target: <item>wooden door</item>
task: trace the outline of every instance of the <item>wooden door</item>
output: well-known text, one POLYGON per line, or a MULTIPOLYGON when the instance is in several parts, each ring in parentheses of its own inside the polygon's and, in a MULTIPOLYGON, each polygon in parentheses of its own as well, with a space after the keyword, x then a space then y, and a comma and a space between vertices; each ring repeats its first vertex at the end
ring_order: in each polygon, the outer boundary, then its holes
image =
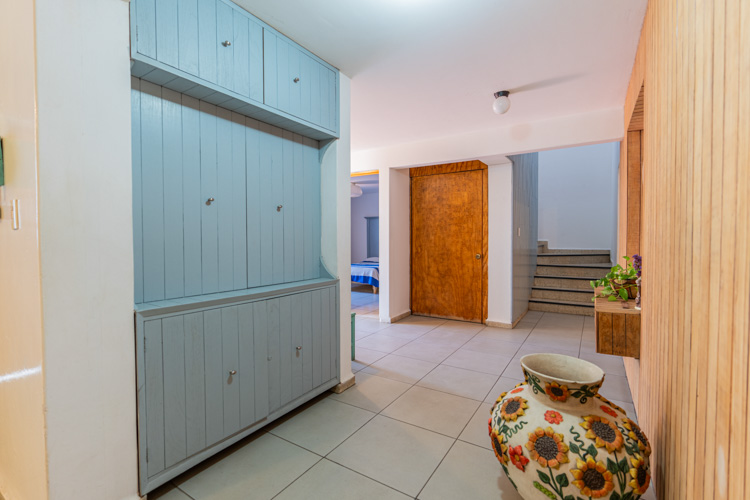
POLYGON ((415 168, 411 169, 411 309, 414 314, 481 322, 486 319, 487 295, 487 173, 486 166, 479 161, 415 168))

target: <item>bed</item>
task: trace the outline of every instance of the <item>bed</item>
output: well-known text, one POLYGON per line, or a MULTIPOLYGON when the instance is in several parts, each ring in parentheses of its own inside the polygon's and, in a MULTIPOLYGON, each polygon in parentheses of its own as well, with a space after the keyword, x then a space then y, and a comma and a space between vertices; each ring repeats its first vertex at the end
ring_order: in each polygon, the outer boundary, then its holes
POLYGON ((379 283, 379 257, 370 257, 359 263, 355 263, 351 265, 351 281, 354 283, 359 283, 372 286, 373 288, 373 293, 378 293, 379 283))

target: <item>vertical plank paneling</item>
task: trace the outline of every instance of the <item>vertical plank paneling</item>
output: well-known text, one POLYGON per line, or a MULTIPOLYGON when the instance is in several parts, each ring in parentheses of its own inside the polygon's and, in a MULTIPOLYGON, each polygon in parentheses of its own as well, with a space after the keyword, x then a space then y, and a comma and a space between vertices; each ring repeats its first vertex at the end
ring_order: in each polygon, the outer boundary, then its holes
POLYGON ((302 370, 303 392, 311 391, 313 385, 313 361, 314 357, 313 342, 313 325, 311 320, 312 316, 312 292, 302 295, 302 316, 304 319, 302 325, 303 365, 302 370))
POLYGON ((272 217, 272 228, 270 233, 263 232, 264 237, 270 236, 272 240, 272 258, 269 262, 264 259, 264 265, 271 265, 271 283, 280 283, 284 281, 284 217, 285 211, 283 207, 284 199, 284 185, 283 180, 284 170, 282 130, 272 126, 271 131, 270 151, 271 157, 271 182, 270 189, 273 201, 270 207, 262 207, 262 211, 270 210, 272 217))
POLYGON ((163 126, 164 208, 165 298, 167 299, 185 296, 184 276, 183 193, 182 127, 181 94, 164 88, 162 92, 163 126))
POLYGON ((301 79, 300 66, 300 51, 295 47, 289 45, 288 52, 288 68, 289 90, 289 113, 295 116, 301 117, 301 89, 304 83, 301 79))
POLYGON ((267 301, 258 301, 253 304, 253 322, 255 335, 254 340, 255 398, 255 412, 256 420, 263 418, 269 414, 269 363, 268 358, 269 354, 268 335, 262 332, 268 332, 269 327, 267 301))
POLYGON ((321 375, 323 382, 332 378, 331 361, 331 346, 333 333, 331 328, 330 301, 329 291, 325 289, 320 291, 321 303, 321 308, 320 312, 321 320, 321 375))
POLYGON ((259 146, 260 154, 260 173, 259 177, 262 181, 260 192, 258 213, 260 220, 260 228, 259 232, 260 240, 260 285, 266 285, 274 283, 273 278, 274 240, 273 236, 275 215, 276 215, 273 190, 268 187, 273 175, 273 151, 274 145, 273 126, 259 122, 260 138, 259 146))
POLYGON ((276 87, 277 97, 277 103, 276 107, 281 110, 286 112, 290 112, 290 85, 293 85, 291 81, 292 77, 289 73, 289 53, 290 47, 286 40, 276 37, 276 66, 275 70, 277 75, 276 87))
POLYGON ((255 335, 253 319, 253 303, 238 305, 239 349, 238 347, 239 357, 240 423, 243 428, 256 422, 255 395, 256 389, 255 362, 256 354, 254 341, 255 335))
POLYGON ((304 262, 306 247, 304 220, 305 216, 305 191, 310 189, 310 186, 305 186, 305 174, 303 137, 295 133, 294 138, 293 152, 294 156, 293 187, 293 197, 295 201, 293 216, 295 246, 294 247, 294 270, 293 272, 295 281, 305 279, 304 266, 304 262))
POLYGON ((224 436, 230 436, 240 430, 240 385, 244 373, 239 371, 239 327, 238 306, 221 308, 221 328, 224 375, 225 380, 223 394, 224 412, 224 436), (232 376, 231 371, 238 372, 232 376))
MULTIPOLYGON (((309 272, 310 278, 318 278, 320 274, 321 231, 321 203, 320 180, 320 163, 318 145, 317 141, 305 137, 304 141, 307 147, 306 166, 306 171, 309 171, 311 175, 311 182, 309 190, 311 201, 310 206, 311 214, 309 222, 312 227, 312 235, 310 244, 312 260, 309 272)), ((308 272, 306 269, 306 276, 308 272)))
POLYGON ((319 290, 311 291, 312 307, 311 311, 312 341, 312 381, 313 387, 320 385, 323 381, 323 372, 322 368, 323 352, 322 354, 323 338, 322 321, 321 312, 322 308, 321 293, 319 290))
POLYGON ((280 308, 279 299, 271 299, 266 301, 268 350, 268 388, 269 410, 271 412, 277 409, 281 406, 280 385, 281 374, 280 335, 280 308))
POLYGON ((300 108, 298 116, 305 120, 314 122, 313 117, 312 107, 319 106, 319 101, 313 98, 311 93, 312 85, 312 72, 316 64, 308 55, 300 53, 300 82, 297 84, 300 85, 300 108))
POLYGON ((201 185, 200 146, 200 122, 199 101, 193 97, 182 95, 182 157, 183 179, 183 210, 184 246, 183 250, 184 260, 184 284, 186 296, 198 295, 202 293, 202 228, 201 219, 203 203, 201 185))
POLYGON ((206 447, 206 415, 205 382, 204 339, 204 324, 203 313, 192 313, 184 315, 185 347, 185 367, 186 381, 185 385, 186 399, 186 434, 187 454, 192 455, 206 447))
MULTIPOLYGON (((750 113, 750 53, 750 8, 738 0, 678 3, 661 0, 649 3, 625 103, 625 125, 627 130, 636 96, 644 86, 641 246, 644 262, 643 306, 640 365, 627 363, 629 379, 637 380, 639 397, 636 403, 639 419, 652 444, 651 466, 658 498, 711 499, 747 498, 750 467, 745 459, 748 437, 748 306, 750 302, 749 181, 748 117, 750 113)), ((621 212, 620 230, 630 223, 621 212)))
POLYGON ((292 314, 291 299, 288 295, 279 299, 280 324, 279 331, 279 341, 280 375, 279 381, 280 393, 280 404, 283 405, 291 401, 292 397, 292 382, 291 378, 293 369, 293 363, 295 355, 295 349, 292 344, 292 314))
POLYGON ((248 288, 248 278, 247 265, 248 261, 247 240, 247 201, 246 170, 247 166, 245 137, 246 139, 245 117, 233 112, 231 116, 232 150, 232 191, 231 195, 232 203, 231 215, 232 219, 232 231, 233 263, 232 267, 233 289, 237 290, 248 288))
POLYGON ((216 30, 217 70, 217 84, 228 89, 232 89, 234 82, 233 68, 234 64, 234 51, 237 43, 233 32, 234 28, 233 9, 228 5, 220 1, 216 1, 216 13, 217 25, 216 30))
POLYGON ((141 81, 141 147, 142 171, 143 240, 144 301, 153 301, 165 299, 164 284, 165 273, 164 250, 164 192, 162 130, 162 103, 161 94, 162 88, 145 81, 141 81))
POLYGON ((180 69, 192 75, 199 75, 198 26, 198 0, 179 0, 178 9, 178 45, 179 59, 178 64, 180 69))
POLYGON ((134 304, 139 304, 143 302, 143 236, 142 203, 142 172, 141 149, 141 104, 140 79, 131 78, 131 136, 133 173, 132 171, 133 194, 133 236, 134 254, 134 304))
POLYGON ((165 468, 164 405, 164 388, 162 352, 162 329, 161 320, 153 320, 144 322, 145 358, 146 412, 147 438, 148 475, 152 476, 165 468))
POLYGON ((340 345, 339 340, 338 315, 338 307, 337 305, 338 291, 337 287, 331 287, 327 290, 329 295, 330 338, 330 342, 331 378, 337 378, 339 373, 339 358, 338 354, 340 345))
POLYGON ((613 349, 612 326, 612 314, 602 313, 597 313, 598 329, 598 339, 597 352, 611 354, 613 349))
POLYGON ((309 63, 310 87, 311 102, 310 117, 311 122, 321 124, 324 111, 321 99, 321 79, 320 74, 323 69, 321 66, 311 59, 309 63))
POLYGON ((261 285, 262 281, 261 276, 262 263, 261 250, 261 240, 263 216, 261 212, 261 201, 263 197, 261 186, 261 138, 263 134, 259 129, 259 122, 246 118, 245 139, 246 169, 247 239, 247 287, 253 287, 261 285))
POLYGON ((213 83, 217 82, 217 58, 216 29, 217 18, 216 7, 217 0, 198 0, 198 43, 199 65, 199 77, 213 83))
POLYGON ((156 59, 156 0, 139 0, 136 4, 136 31, 137 35, 136 46, 139 53, 152 58, 156 59))
POLYGON ((295 203, 294 176, 295 172, 294 153, 294 133, 284 130, 283 135, 282 163, 283 207, 282 213, 283 227, 283 282, 290 282, 295 281, 295 252, 297 248, 295 245, 295 203))
POLYGON ((178 41, 178 0, 160 0, 156 2, 156 25, 158 28, 156 31, 156 50, 157 60, 174 67, 178 67, 179 56, 178 41))
POLYGON ((164 408, 165 446, 165 467, 170 467, 187 457, 186 406, 185 334, 183 316, 175 316, 162 319, 163 353, 164 408))
POLYGON ((218 207, 225 201, 217 197, 217 127, 216 106, 200 101, 200 132, 201 192, 202 196, 201 213, 202 251, 202 293, 213 293, 219 291, 218 268, 218 207), (210 205, 205 203, 210 197, 218 200, 210 205))
POLYGON ((246 96, 250 96, 250 77, 249 79, 250 66, 248 65, 250 44, 248 28, 250 20, 236 9, 233 9, 233 61, 232 74, 233 80, 231 88, 239 94, 246 96))
POLYGON ((278 92, 277 88, 278 82, 277 69, 278 65, 277 58, 277 36, 268 30, 263 30, 263 40, 264 82, 263 91, 264 103, 273 107, 278 107, 278 92))
POLYGON ((234 199, 233 176, 234 172, 232 139, 233 139, 231 116, 231 112, 222 108, 217 108, 216 146, 217 156, 217 180, 216 203, 211 208, 216 211, 218 220, 217 230, 218 238, 218 291, 226 291, 234 289, 234 259, 233 255, 234 247, 233 235, 234 223, 233 219, 234 199))
POLYGON ((224 411, 223 392, 226 379, 223 363, 222 332, 222 321, 220 308, 204 311, 204 345, 205 367, 205 400, 206 422, 206 443, 214 443, 224 438, 224 411))
POLYGON ((263 35, 264 31, 261 25, 251 20, 249 22, 249 41, 248 60, 247 65, 249 69, 249 97, 261 103, 264 97, 264 58, 263 35))
POLYGON ((291 296, 291 334, 293 351, 291 377, 291 398, 295 399, 299 397, 303 394, 303 366, 305 353, 303 343, 303 299, 305 294, 295 294, 291 296))

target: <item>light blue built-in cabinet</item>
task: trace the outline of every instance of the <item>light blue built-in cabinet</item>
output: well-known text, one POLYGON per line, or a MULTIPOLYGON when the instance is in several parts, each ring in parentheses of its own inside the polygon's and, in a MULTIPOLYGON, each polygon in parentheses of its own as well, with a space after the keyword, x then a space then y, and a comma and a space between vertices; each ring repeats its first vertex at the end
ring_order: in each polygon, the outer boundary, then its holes
POLYGON ((131 0, 131 72, 133 76, 261 121, 319 140, 335 138, 339 135, 338 112, 338 70, 228 0, 131 0))
POLYGON ((268 291, 255 297, 236 297, 213 304, 186 304, 140 310, 135 318, 138 343, 142 348, 137 352, 138 364, 139 447, 142 455, 140 475, 142 494, 183 472, 200 461, 253 432, 284 413, 336 384, 338 373, 337 286, 335 282, 306 285, 306 289, 268 291))
POLYGON ((140 492, 145 494, 339 382, 339 284, 321 264, 321 143, 338 137, 339 71, 227 0, 131 0, 131 78, 134 266, 140 492))

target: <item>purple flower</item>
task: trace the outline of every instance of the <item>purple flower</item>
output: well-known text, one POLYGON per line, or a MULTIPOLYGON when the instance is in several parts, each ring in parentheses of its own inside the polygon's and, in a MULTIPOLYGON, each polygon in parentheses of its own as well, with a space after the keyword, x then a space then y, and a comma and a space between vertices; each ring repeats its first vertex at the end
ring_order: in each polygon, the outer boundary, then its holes
POLYGON ((641 277, 642 263, 642 258, 640 255, 636 254, 632 256, 632 264, 637 273, 637 277, 641 277))

